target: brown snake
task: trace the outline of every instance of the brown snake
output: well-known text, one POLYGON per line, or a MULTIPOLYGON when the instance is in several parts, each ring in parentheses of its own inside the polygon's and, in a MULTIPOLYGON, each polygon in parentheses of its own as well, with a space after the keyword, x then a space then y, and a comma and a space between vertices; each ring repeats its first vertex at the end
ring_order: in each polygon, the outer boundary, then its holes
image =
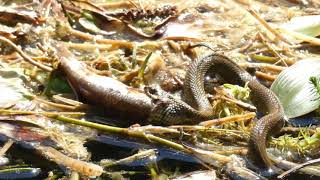
POLYGON ((204 87, 204 77, 208 71, 218 74, 222 77, 224 82, 244 86, 247 82, 252 94, 250 95, 252 103, 257 107, 258 111, 265 115, 259 119, 252 130, 250 142, 253 150, 256 151, 267 167, 277 171, 267 155, 266 148, 266 142, 268 137, 273 134, 279 132, 284 124, 284 110, 277 96, 270 90, 261 84, 246 71, 234 62, 223 55, 217 54, 212 54, 197 60, 191 64, 189 69, 187 72, 184 84, 184 95, 187 102, 193 107, 203 112, 212 112, 212 107, 205 94, 204 87))
POLYGON ((190 66, 187 72, 184 84, 184 96, 185 102, 174 98, 167 97, 154 101, 143 92, 133 88, 131 88, 116 80, 108 77, 97 75, 89 71, 84 63, 80 62, 73 57, 70 52, 58 47, 59 51, 60 66, 65 73, 68 79, 78 94, 93 102, 102 105, 107 111, 114 111, 120 114, 123 114, 132 119, 136 119, 147 120, 153 124, 171 125, 176 124, 196 124, 202 121, 212 119, 214 116, 211 105, 207 98, 204 89, 204 78, 208 71, 212 71, 220 75, 225 82, 242 86, 248 83, 248 86, 251 90, 251 100, 258 109, 258 111, 265 115, 257 121, 251 133, 251 145, 268 168, 276 169, 268 157, 266 150, 266 143, 267 137, 280 130, 283 125, 284 114, 283 109, 278 99, 275 94, 256 80, 248 73, 231 60, 224 56, 219 54, 212 54, 200 59, 195 60, 190 66))

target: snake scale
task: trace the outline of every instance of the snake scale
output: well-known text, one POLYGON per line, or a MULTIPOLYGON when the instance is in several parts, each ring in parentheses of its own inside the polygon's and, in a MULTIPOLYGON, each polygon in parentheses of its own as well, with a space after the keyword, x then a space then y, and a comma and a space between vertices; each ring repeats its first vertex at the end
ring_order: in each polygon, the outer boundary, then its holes
POLYGON ((278 132, 283 125, 284 114, 283 109, 278 99, 274 93, 254 79, 251 75, 225 56, 215 53, 196 60, 191 64, 186 74, 183 93, 184 101, 169 97, 154 100, 138 89, 131 88, 120 82, 112 78, 98 75, 90 72, 84 63, 77 60, 64 48, 59 48, 57 55, 60 61, 60 67, 64 72, 70 83, 79 95, 92 102, 101 105, 108 111, 113 111, 127 116, 128 118, 146 120, 154 124, 168 125, 179 124, 196 124, 202 121, 212 119, 214 116, 211 105, 206 96, 204 89, 204 78, 208 71, 217 73, 223 78, 224 82, 244 86, 246 82, 251 90, 251 101, 264 116, 257 121, 251 133, 251 146, 252 148, 268 168, 276 169, 266 154, 266 142, 268 137, 274 133, 278 132))

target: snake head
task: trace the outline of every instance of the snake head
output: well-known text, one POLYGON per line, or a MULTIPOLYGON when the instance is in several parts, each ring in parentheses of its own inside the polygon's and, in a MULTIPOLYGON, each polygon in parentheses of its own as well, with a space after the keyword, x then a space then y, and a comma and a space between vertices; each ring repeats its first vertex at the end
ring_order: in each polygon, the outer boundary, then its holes
POLYGON ((184 102, 180 100, 176 99, 172 97, 166 97, 168 98, 158 99, 154 101, 154 105, 152 109, 149 117, 148 120, 151 124, 158 125, 168 125, 187 124, 192 124, 193 121, 196 115, 193 108, 184 102))
POLYGON ((173 123, 170 121, 171 117, 175 116, 174 111, 170 110, 172 109, 172 102, 170 99, 166 98, 164 99, 153 99, 154 106, 153 107, 151 110, 150 116, 149 116, 148 120, 151 124, 158 125, 169 125, 173 123))

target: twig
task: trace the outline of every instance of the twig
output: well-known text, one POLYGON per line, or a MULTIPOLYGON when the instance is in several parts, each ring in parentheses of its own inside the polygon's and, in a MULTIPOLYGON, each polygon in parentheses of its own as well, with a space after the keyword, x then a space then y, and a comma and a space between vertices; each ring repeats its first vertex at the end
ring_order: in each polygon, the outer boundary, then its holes
POLYGON ((101 51, 107 51, 111 49, 112 47, 111 45, 105 44, 99 44, 83 43, 78 43, 70 42, 66 43, 62 42, 63 45, 69 48, 80 50, 87 51, 93 51, 99 49, 101 51))
MULTIPOLYGON (((139 5, 143 12, 145 13, 145 9, 141 1, 142 0, 138 0, 139 5)), ((129 0, 131 1, 133 0, 129 0)))
POLYGON ((54 118, 58 120, 65 122, 79 125, 99 130, 103 132, 115 134, 126 135, 132 137, 143 139, 149 141, 154 142, 168 146, 177 150, 181 150, 186 152, 182 145, 176 143, 159 137, 149 134, 144 134, 146 133, 140 131, 136 131, 132 129, 115 127, 86 121, 84 121, 59 115, 54 118))
POLYGON ((286 171, 278 176, 278 178, 282 179, 292 173, 300 169, 305 167, 316 163, 320 163, 320 158, 312 160, 311 160, 304 163, 298 165, 286 171))
POLYGON ((238 130, 225 129, 221 129, 213 127, 206 127, 199 125, 171 125, 173 126, 169 126, 169 128, 178 129, 184 128, 183 129, 183 130, 188 131, 206 131, 207 133, 214 132, 222 133, 226 134, 227 132, 232 134, 234 135, 238 135, 242 132, 238 130))
POLYGON ((40 112, 34 111, 26 111, 14 110, 0 109, 0 114, 3 115, 42 115, 50 117, 59 115, 63 115, 78 116, 82 116, 86 114, 83 112, 52 112, 38 111, 40 112))
POLYGON ((215 153, 223 155, 232 155, 236 154, 244 156, 247 155, 249 150, 247 149, 249 148, 237 148, 239 149, 224 150, 218 150, 214 151, 215 153))
MULTIPOLYGON (((259 52, 253 52, 253 54, 249 54, 249 57, 252 59, 263 62, 273 63, 277 61, 278 59, 278 57, 274 57, 262 55, 255 54, 257 53, 261 53, 259 52)), ((265 49, 268 50, 269 52, 269 49, 265 49)))
POLYGON ((232 51, 234 52, 237 53, 235 52, 241 53, 246 51, 252 47, 253 45, 253 40, 251 39, 247 41, 245 41, 247 42, 240 47, 232 51))
MULTIPOLYGON (((148 126, 130 127, 130 129, 137 131, 142 131, 142 132, 155 134, 164 135, 168 134, 180 136, 191 138, 193 137, 192 134, 187 133, 183 131, 180 130, 182 129, 178 129, 167 127, 158 126, 146 125, 148 126)), ((197 137, 197 139, 203 141, 213 143, 213 141, 205 137, 197 137)), ((219 152, 218 154, 220 154, 219 152)))
POLYGON ((101 7, 105 9, 113 9, 117 8, 122 9, 137 8, 137 6, 134 2, 130 1, 123 1, 119 2, 109 2, 97 3, 96 5, 99 7, 101 7))
MULTIPOLYGON (((255 54, 259 52, 253 52, 253 54, 250 54, 250 58, 254 59, 254 60, 270 63, 275 63, 280 59, 277 57, 273 57, 261 55, 255 54)), ((287 65, 291 65, 295 63, 295 61, 285 58, 284 61, 285 61, 287 65)))
MULTIPOLYGON (((300 164, 295 163, 285 160, 279 158, 275 156, 271 153, 268 153, 270 159, 275 162, 277 166, 283 169, 290 169, 295 167, 299 165, 300 164)), ((308 174, 314 176, 320 176, 320 168, 316 166, 306 166, 297 170, 300 171, 302 173, 308 174)))
POLYGON ((208 127, 208 126, 219 125, 227 123, 242 121, 251 119, 255 117, 257 113, 251 112, 243 115, 237 115, 229 117, 222 118, 210 120, 208 121, 201 122, 200 125, 208 127))
POLYGON ((260 71, 256 71, 255 74, 256 77, 270 81, 274 81, 276 78, 277 77, 269 74, 265 73, 264 73, 260 71))
POLYGON ((99 164, 105 168, 107 168, 121 164, 129 163, 134 161, 148 157, 155 156, 157 152, 156 151, 155 149, 150 149, 148 150, 144 150, 146 151, 139 152, 131 156, 115 161, 111 161, 111 162, 107 160, 101 160, 99 164))
POLYGON ((32 57, 33 60, 38 61, 47 61, 47 62, 51 60, 51 59, 47 57, 40 56, 38 57, 32 57))
MULTIPOLYGON (((263 33, 258 33, 258 35, 263 43, 263 44, 267 46, 270 51, 279 58, 282 63, 287 67, 288 66, 285 60, 283 59, 285 59, 282 55, 278 53, 276 49, 269 43, 268 43, 266 39, 262 34, 263 33)), ((278 61, 274 64, 276 64, 280 61, 278 61)))
MULTIPOLYGON (((170 128, 161 126, 157 126, 147 125, 147 126, 131 127, 130 128, 134 130, 139 131, 148 132, 156 134, 176 134, 180 135, 181 133, 181 132, 175 129, 170 128)), ((186 133, 185 133, 182 135, 191 135, 186 133)))
POLYGON ((128 0, 130 4, 131 4, 136 8, 138 9, 140 7, 136 4, 138 3, 136 3, 132 0, 128 0))
POLYGON ((13 142, 10 138, 0 150, 0 157, 4 155, 12 145, 13 143, 13 142))
POLYGON ((72 158, 65 155, 53 148, 48 146, 38 145, 34 147, 43 155, 49 159, 57 163, 57 164, 65 166, 84 175, 89 176, 99 176, 103 173, 103 169, 101 166, 91 163, 72 158))
POLYGON ((177 36, 170 36, 163 38, 163 39, 167 40, 180 41, 184 41, 199 42, 203 42, 203 40, 196 38, 191 37, 177 36))
POLYGON ((285 56, 284 58, 283 55, 279 54, 275 49, 273 46, 268 43, 266 43, 267 47, 277 56, 279 57, 279 59, 276 63, 275 61, 275 64, 279 64, 277 63, 281 62, 285 65, 284 66, 288 67, 288 65, 285 60, 285 56))
POLYGON ((53 100, 62 102, 63 103, 73 106, 88 106, 90 105, 84 104, 81 102, 71 99, 64 97, 63 97, 59 94, 57 95, 53 95, 52 98, 53 100))
POLYGON ((35 97, 34 96, 34 100, 50 106, 63 109, 68 110, 76 110, 88 108, 88 106, 83 105, 85 104, 79 105, 68 105, 52 102, 45 100, 35 97))
MULTIPOLYGON (((173 148, 173 149, 181 151, 189 154, 193 154, 193 152, 189 149, 182 145, 153 135, 151 134, 147 134, 143 132, 128 128, 124 128, 116 127, 105 125, 95 123, 76 119, 62 116, 56 116, 55 119, 61 121, 74 124, 83 126, 99 130, 102 132, 107 133, 117 134, 146 140, 152 143, 156 143, 173 148)), ((225 163, 230 161, 230 158, 227 157, 216 153, 204 151, 209 154, 210 158, 220 162, 221 163, 225 163)))
POLYGON ((292 45, 292 43, 290 42, 276 30, 270 26, 267 22, 256 13, 253 9, 249 8, 246 10, 254 17, 269 31, 279 39, 288 44, 292 45))
POLYGON ((37 10, 37 11, 40 15, 40 18, 45 19, 47 19, 49 15, 51 7, 52 0, 45 0, 43 1, 42 1, 37 10))
POLYGON ((236 99, 232 99, 225 96, 217 96, 212 99, 222 99, 226 101, 228 101, 237 105, 250 111, 255 111, 257 110, 255 106, 252 106, 252 105, 241 101, 236 99))
POLYGON ((237 0, 235 1, 246 6, 250 6, 252 4, 251 0, 237 0))
MULTIPOLYGON (((172 126, 169 126, 169 128, 178 129, 182 129, 185 131, 190 132, 195 132, 197 133, 204 132, 208 135, 212 133, 212 134, 217 135, 223 135, 223 137, 228 137, 232 138, 234 143, 234 140, 235 138, 240 139, 247 141, 249 138, 249 134, 244 133, 243 131, 226 129, 222 129, 214 127, 207 127, 199 125, 176 125, 172 126)), ((222 138, 222 137, 218 137, 221 138, 222 138)), ((226 138, 223 138, 224 139, 226 138)))
POLYGON ((106 39, 102 39, 96 36, 91 35, 87 33, 82 32, 74 29, 71 27, 69 27, 70 34, 75 36, 84 40, 93 41, 94 41, 100 44, 109 44, 116 47, 124 47, 130 49, 134 48, 133 47, 133 44, 130 42, 122 40, 116 40, 106 39))
POLYGON ((212 159, 219 162, 220 163, 224 164, 229 162, 233 159, 230 157, 226 156, 214 153, 213 153, 210 151, 203 150, 198 148, 194 148, 189 146, 185 144, 182 146, 191 152, 191 154, 195 155, 198 159, 204 162, 209 163, 212 165, 217 166, 217 165, 214 161, 212 164, 212 159))
POLYGON ((276 65, 265 63, 239 63, 239 64, 241 67, 246 69, 247 68, 251 68, 264 69, 268 71, 271 71, 279 73, 280 72, 286 69, 286 67, 276 65))
MULTIPOLYGON (((271 153, 269 153, 269 155, 270 159, 276 163, 277 165, 283 169, 287 169, 296 168, 294 167, 299 166, 299 164, 295 163, 290 161, 284 160, 275 156, 271 153)), ((308 174, 312 176, 320 176, 320 168, 319 166, 309 165, 311 166, 306 166, 298 169, 296 169, 302 173, 308 174)))
POLYGON ((53 69, 50 67, 44 65, 35 61, 21 50, 21 49, 10 40, 2 36, 0 36, 0 41, 4 42, 8 44, 16 50, 19 54, 21 56, 28 62, 33 65, 45 71, 51 72, 53 69))

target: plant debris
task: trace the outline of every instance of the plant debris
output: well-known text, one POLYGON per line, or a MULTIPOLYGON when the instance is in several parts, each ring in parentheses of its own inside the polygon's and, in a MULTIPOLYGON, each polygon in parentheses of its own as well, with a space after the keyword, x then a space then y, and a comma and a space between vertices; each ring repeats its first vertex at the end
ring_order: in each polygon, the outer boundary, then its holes
POLYGON ((232 178, 260 179, 272 177, 277 174, 266 173, 254 160, 256 155, 250 151, 250 133, 260 115, 259 108, 250 103, 252 92, 248 85, 226 84, 223 78, 209 70, 203 83, 214 117, 196 124, 173 122, 167 126, 158 126, 146 120, 151 104, 171 101, 186 103, 183 95, 186 71, 193 61, 213 53, 224 54, 277 94, 283 106, 288 119, 280 134, 267 140, 267 151, 270 159, 285 172, 279 178, 286 176, 294 179, 298 172, 302 178, 320 177, 319 160, 320 136, 318 115, 319 107, 319 75, 316 71, 319 61, 319 4, 315 1, 292 1, 286 0, 265 2, 257 1, 163 0, 159 1, 149 0, 112 1, 94 0, 60 0, 24 1, 0 1, 0 91, 0 132, 2 147, 0 151, 0 178, 10 179, 21 178, 55 179, 118 178, 149 179, 232 178), (128 95, 136 98, 134 103, 123 103, 128 95), (114 84, 112 94, 104 89, 114 84), (102 108, 104 101, 113 105, 102 108), (302 119, 296 124, 296 117, 302 119), (109 97, 120 97, 115 100, 109 97))

